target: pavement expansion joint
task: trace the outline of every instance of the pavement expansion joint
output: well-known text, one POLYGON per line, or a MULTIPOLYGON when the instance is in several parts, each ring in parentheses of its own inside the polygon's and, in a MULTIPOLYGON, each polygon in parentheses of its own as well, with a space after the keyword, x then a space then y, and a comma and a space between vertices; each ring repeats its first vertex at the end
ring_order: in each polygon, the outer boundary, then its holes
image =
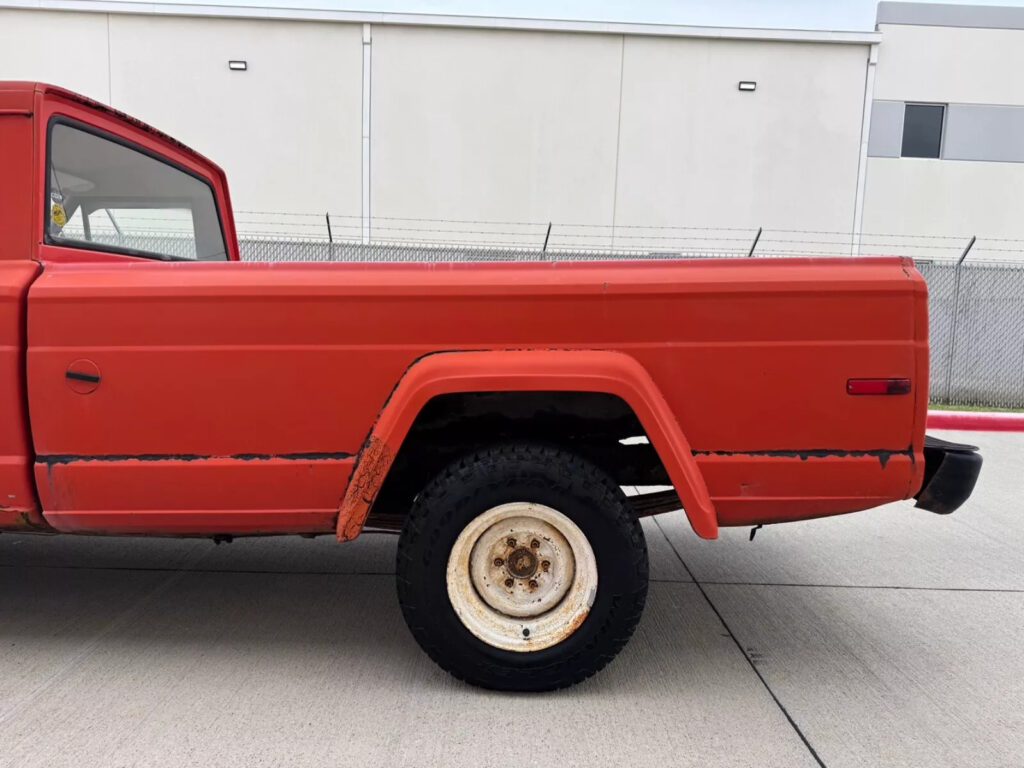
POLYGON ((676 546, 668 537, 661 526, 659 521, 655 518, 654 522, 694 584, 700 592, 710 608, 716 616, 751 669, 758 678, 777 706, 817 764, 823 768, 827 767, 804 733, 773 690, 756 665, 754 660, 738 639, 735 634, 705 590, 701 582, 697 580, 694 574, 682 557, 676 546))

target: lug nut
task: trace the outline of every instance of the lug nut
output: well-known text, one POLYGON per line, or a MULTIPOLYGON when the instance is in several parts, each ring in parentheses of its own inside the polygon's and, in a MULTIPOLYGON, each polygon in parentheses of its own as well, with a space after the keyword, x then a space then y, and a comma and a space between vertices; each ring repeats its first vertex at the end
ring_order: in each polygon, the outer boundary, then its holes
POLYGON ((547 571, 549 570, 550 566, 550 562, 546 560, 545 560, 541 562, 541 566, 542 570, 547 571))
POLYGON ((513 586, 514 582, 513 578, 509 578, 505 580, 505 586, 510 588, 513 586))
POLYGON ((501 566, 504 564, 504 560, 502 558, 498 557, 499 558, 495 558, 493 562, 494 566, 501 566))
POLYGON ((539 548, 540 544, 538 540, 534 539, 533 539, 530 546, 534 549, 539 548))
POLYGON ((510 537, 510 538, 507 539, 507 546, 511 547, 515 547, 517 542, 516 543, 516 539, 510 537))
POLYGON ((532 589, 536 589, 539 583, 535 580, 531 579, 529 582, 529 587, 532 589))

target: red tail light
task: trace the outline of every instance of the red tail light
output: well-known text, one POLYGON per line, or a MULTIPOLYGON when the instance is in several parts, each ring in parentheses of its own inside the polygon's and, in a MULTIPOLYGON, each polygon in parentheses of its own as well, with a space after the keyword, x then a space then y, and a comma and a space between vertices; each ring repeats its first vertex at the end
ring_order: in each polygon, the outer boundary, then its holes
POLYGON ((908 394, 911 390, 911 380, 907 378, 878 378, 874 379, 849 379, 847 383, 847 393, 853 395, 891 395, 908 394))

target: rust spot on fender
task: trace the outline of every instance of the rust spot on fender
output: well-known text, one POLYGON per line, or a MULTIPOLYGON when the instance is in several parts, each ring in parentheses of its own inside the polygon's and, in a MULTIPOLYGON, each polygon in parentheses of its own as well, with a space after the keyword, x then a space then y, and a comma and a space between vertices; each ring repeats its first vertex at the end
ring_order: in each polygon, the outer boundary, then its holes
POLYGON ((385 441, 377 437, 371 437, 358 459, 354 472, 339 510, 337 538, 340 542, 356 538, 361 530, 372 505, 394 460, 394 451, 385 441))

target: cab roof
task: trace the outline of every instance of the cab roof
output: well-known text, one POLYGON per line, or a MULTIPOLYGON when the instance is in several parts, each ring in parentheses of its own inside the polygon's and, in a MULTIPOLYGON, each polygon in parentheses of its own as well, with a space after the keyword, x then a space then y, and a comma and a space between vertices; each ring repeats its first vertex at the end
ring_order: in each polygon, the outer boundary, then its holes
POLYGON ((187 153, 197 160, 220 170, 218 166, 207 158, 176 139, 144 122, 110 106, 70 90, 49 83, 26 81, 0 81, 0 92, 5 98, 1 100, 6 104, 22 102, 25 106, 30 108, 34 94, 51 95, 73 101, 121 120, 172 145, 179 150, 187 153))

